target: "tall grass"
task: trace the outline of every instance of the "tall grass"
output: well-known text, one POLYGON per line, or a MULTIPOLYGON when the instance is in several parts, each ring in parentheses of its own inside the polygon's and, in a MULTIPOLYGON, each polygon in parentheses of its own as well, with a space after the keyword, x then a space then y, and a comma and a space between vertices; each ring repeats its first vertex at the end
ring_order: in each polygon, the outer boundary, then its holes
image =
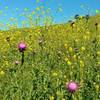
MULTIPOLYGON (((100 60, 100 27, 99 22, 100 20, 100 16, 98 15, 89 18, 88 23, 85 18, 77 19, 74 23, 72 28, 71 23, 52 25, 53 22, 52 17, 46 17, 46 19, 44 27, 39 27, 40 21, 38 16, 35 23, 32 19, 32 15, 31 14, 28 18, 29 24, 29 28, 25 28, 25 23, 27 22, 23 22, 23 27, 22 29, 18 28, 18 24, 14 25, 13 27, 8 25, 9 26, 9 30, 3 31, 0 32, 0 100, 99 100, 100 98, 100 60), (65 85, 71 81, 75 81, 79 84, 79 89, 73 93, 70 93, 67 89, 65 85), (18 43, 22 41, 24 41, 27 45, 27 47, 24 53, 24 63, 22 66, 21 61, 21 54, 18 49, 18 43), (99 23, 98 24, 96 27, 95 23, 99 23), (17 61, 18 63, 15 62, 17 61)), ((39 11, 39 8, 35 9, 39 11)))

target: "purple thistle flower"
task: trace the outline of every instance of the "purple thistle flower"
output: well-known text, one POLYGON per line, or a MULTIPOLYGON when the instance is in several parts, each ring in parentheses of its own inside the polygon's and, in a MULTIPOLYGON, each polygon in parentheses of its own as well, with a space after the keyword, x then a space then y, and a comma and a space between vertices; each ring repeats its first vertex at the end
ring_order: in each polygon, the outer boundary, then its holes
POLYGON ((77 83, 73 81, 72 81, 67 84, 67 88, 69 92, 74 93, 78 88, 79 87, 77 83))
POLYGON ((18 65, 19 63, 19 61, 15 61, 15 64, 18 65))
POLYGON ((24 42, 20 42, 18 46, 19 51, 22 53, 21 64, 22 66, 24 63, 24 51, 26 50, 27 46, 24 42))
POLYGON ((27 46, 26 45, 24 42, 20 42, 18 46, 18 48, 20 52, 24 52, 25 51, 27 46))

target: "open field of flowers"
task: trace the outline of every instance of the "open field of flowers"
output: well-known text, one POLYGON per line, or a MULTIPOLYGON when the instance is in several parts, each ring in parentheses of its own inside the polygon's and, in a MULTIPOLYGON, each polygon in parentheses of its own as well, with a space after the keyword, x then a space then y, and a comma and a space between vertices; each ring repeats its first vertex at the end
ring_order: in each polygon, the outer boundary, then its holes
POLYGON ((100 20, 100 16, 98 15, 97 15, 88 19, 86 19, 78 16, 76 17, 80 17, 74 22, 70 22, 66 24, 61 24, 42 27, 26 28, 18 29, 14 29, 6 31, 0 31, 0 100, 100 100, 100 26, 99 24, 100 20))

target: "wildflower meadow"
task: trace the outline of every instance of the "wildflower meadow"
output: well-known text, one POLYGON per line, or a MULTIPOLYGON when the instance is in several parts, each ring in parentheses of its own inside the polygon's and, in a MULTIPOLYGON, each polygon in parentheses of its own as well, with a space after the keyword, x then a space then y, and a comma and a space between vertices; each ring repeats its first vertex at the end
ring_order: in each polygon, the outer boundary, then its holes
MULTIPOLYGON (((95 16, 85 15, 81 16, 76 14, 74 19, 62 24, 54 24, 52 19, 49 15, 45 21, 44 19, 44 24, 45 25, 41 26, 38 18, 32 21, 32 16, 28 15, 29 21, 29 27, 25 27, 25 22, 23 22, 23 27, 18 29, 17 24, 11 25, 6 26, 7 30, 0 30, 0 100, 100 100, 100 15, 97 10, 95 16)), ((38 8, 36 8, 36 12, 32 12, 31 14, 40 14, 43 6, 38 8)), ((42 13, 46 13, 43 10, 42 13)), ((13 17, 11 20, 14 21, 13 17)))

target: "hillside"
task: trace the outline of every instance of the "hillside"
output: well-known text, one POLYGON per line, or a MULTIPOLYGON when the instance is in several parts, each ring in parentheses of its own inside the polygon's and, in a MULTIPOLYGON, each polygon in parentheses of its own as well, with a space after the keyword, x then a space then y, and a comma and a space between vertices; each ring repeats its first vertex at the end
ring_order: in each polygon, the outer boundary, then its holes
POLYGON ((98 100, 100 99, 100 67, 100 15, 95 15, 97 16, 91 16, 88 21, 85 19, 78 19, 72 24, 73 23, 60 24, 49 26, 33 28, 23 28, 15 29, 4 31, 0 31, 0 100, 72 100, 71 98, 73 98, 73 100, 98 100), (66 85, 71 81, 76 81, 79 86, 79 87, 75 93, 70 93, 66 87, 66 85), (18 44, 22 41, 27 45, 23 57, 23 53, 19 51, 18 44), (23 64, 22 63, 22 59, 24 59, 23 64))

